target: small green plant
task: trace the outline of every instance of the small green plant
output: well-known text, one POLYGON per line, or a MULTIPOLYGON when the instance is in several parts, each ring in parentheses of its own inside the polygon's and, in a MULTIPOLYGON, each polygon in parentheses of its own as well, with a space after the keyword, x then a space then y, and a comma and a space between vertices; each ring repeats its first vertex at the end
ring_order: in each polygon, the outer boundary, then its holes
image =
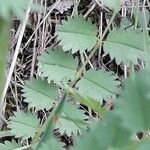
POLYGON ((43 121, 30 111, 22 112, 17 112, 9 119, 8 130, 10 134, 20 139, 27 140, 30 138, 30 144, 23 147, 14 141, 11 142, 7 141, 3 144, 0 144, 0 149, 5 150, 14 149, 57 150, 62 149, 63 145, 57 140, 53 134, 54 129, 57 129, 61 135, 66 134, 73 137, 75 141, 73 147, 72 145, 71 150, 103 150, 143 150, 150 149, 150 141, 149 136, 145 136, 149 133, 150 125, 150 82, 149 84, 150 77, 149 62, 147 58, 150 48, 149 44, 150 40, 147 29, 143 26, 138 28, 117 28, 109 32, 111 25, 121 7, 121 0, 102 0, 102 4, 113 10, 112 16, 102 35, 97 35, 96 25, 92 24, 91 20, 87 20, 81 15, 76 15, 71 18, 69 17, 67 21, 63 21, 62 24, 57 26, 56 30, 57 40, 60 41, 58 46, 51 48, 38 57, 38 78, 26 82, 22 92, 23 92, 24 102, 28 103, 29 109, 35 112, 42 110, 49 112, 43 121), (135 74, 131 71, 129 74, 129 78, 125 82, 120 80, 113 72, 103 69, 97 69, 92 68, 87 71, 86 66, 100 46, 102 46, 105 53, 110 55, 111 59, 114 59, 117 64, 123 64, 129 67, 129 70, 132 70, 132 66, 137 63, 139 59, 143 59, 146 65, 145 69, 135 74), (79 64, 73 54, 78 52, 82 55, 85 52, 90 53, 83 63, 79 64), (107 111, 102 105, 104 99, 107 103, 110 100, 114 102, 114 109, 111 111, 107 111), (141 131, 145 134, 141 141, 135 139, 136 134, 141 131), (80 106, 86 106, 88 109, 84 109, 80 106))

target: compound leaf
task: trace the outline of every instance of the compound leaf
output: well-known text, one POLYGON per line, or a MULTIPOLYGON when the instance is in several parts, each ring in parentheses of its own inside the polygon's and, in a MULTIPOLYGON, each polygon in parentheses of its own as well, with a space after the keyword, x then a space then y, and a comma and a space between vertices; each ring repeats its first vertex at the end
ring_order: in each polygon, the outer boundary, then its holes
POLYGON ((111 98, 116 94, 118 94, 119 90, 119 88, 117 87, 119 84, 118 80, 117 82, 116 79, 117 77, 113 75, 109 72, 105 72, 104 70, 97 70, 99 71, 94 70, 90 70, 88 71, 87 71, 82 79, 77 83, 77 87, 79 87, 79 94, 80 94, 85 97, 89 97, 90 98, 98 101, 102 101, 103 99, 107 100, 111 98))
MULTIPOLYGON (((42 109, 46 108, 49 109, 51 108, 53 103, 57 103, 57 101, 55 101, 57 90, 57 88, 53 86, 55 85, 49 85, 46 81, 42 81, 41 79, 36 80, 34 79, 31 81, 27 82, 23 90, 24 93, 23 96, 26 97, 25 102, 28 102, 30 107, 36 107, 36 109, 42 109)), ((60 117, 57 123, 56 128, 59 128, 60 133, 62 134, 66 133, 69 136, 73 135, 71 134, 77 135, 77 133, 81 133, 81 128, 85 128, 84 118, 85 120, 86 118, 86 117, 82 111, 75 106, 77 105, 70 103, 65 103, 64 110, 63 108, 61 119, 60 117), (80 123, 75 123, 78 121, 80 123)))
POLYGON ((137 59, 139 58, 143 58, 144 46, 143 32, 131 30, 123 30, 121 29, 117 30, 115 29, 109 34, 105 42, 104 43, 104 51, 106 54, 110 54, 111 59, 113 59, 115 58, 117 64, 119 64, 122 62, 125 64, 129 65, 130 62, 132 62, 135 64, 137 64, 137 59))
POLYGON ((11 129, 10 132, 15 135, 16 138, 23 137, 24 139, 28 138, 33 137, 35 133, 39 123, 38 118, 37 120, 36 116, 33 115, 29 112, 26 113, 22 112, 16 112, 13 117, 10 118, 10 121, 8 127, 11 129))
POLYGON ((35 80, 37 79, 33 79, 30 81, 26 82, 26 83, 23 90, 22 91, 24 92, 23 96, 25 97, 24 101, 28 103, 29 103, 29 107, 34 107, 38 110, 47 108, 45 109, 49 110, 51 108, 55 100, 58 96, 58 89, 55 85, 51 83, 52 84, 48 84, 47 81, 46 81, 39 79, 35 80))
POLYGON ((65 82, 66 82, 70 79, 73 79, 76 73, 76 71, 77 63, 75 59, 73 59, 72 55, 71 55, 59 50, 57 51, 56 49, 55 51, 49 50, 48 53, 42 54, 43 55, 39 57, 39 71, 41 72, 41 76, 43 77, 47 77, 49 82, 52 80, 56 83, 65 82))
POLYGON ((66 51, 72 49, 72 53, 76 53, 79 49, 81 53, 85 51, 87 48, 87 50, 91 50, 94 46, 96 43, 97 39, 96 34, 97 34, 96 30, 96 26, 91 23, 91 21, 86 21, 86 20, 83 16, 79 15, 81 16, 76 16, 73 18, 69 18, 68 21, 63 21, 62 25, 59 25, 57 28, 58 40, 61 40, 60 44, 63 46, 63 50, 66 51))

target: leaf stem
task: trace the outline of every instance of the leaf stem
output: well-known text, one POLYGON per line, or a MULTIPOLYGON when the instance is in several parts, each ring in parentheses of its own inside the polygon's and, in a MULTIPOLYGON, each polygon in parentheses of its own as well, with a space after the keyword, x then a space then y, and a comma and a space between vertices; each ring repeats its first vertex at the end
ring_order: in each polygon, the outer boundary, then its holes
POLYGON ((85 67, 93 56, 99 47, 99 45, 101 45, 105 36, 107 33, 116 15, 116 12, 114 12, 109 22, 102 35, 103 36, 98 36, 100 37, 97 42, 95 46, 91 52, 88 57, 82 65, 80 69, 77 71, 76 78, 71 82, 70 86, 73 87, 78 79, 80 79, 81 76, 83 72, 85 67))
POLYGON ((33 139, 32 142, 32 144, 37 143, 39 140, 43 132, 45 131, 45 132, 42 137, 40 141, 37 146, 37 148, 39 147, 42 142, 47 140, 48 136, 49 138, 51 134, 52 133, 57 120, 61 112, 66 98, 67 92, 65 91, 62 96, 61 99, 62 100, 58 103, 57 104, 57 105, 49 116, 45 123, 41 126, 43 127, 38 128, 36 134, 33 139))
MULTIPOLYGON (((39 141, 40 137, 44 131, 45 131, 45 132, 42 137, 39 143, 38 144, 37 149, 41 143, 46 140, 47 140, 48 136, 50 137, 51 134, 53 130, 54 126, 54 125, 56 122, 58 118, 58 116, 61 112, 63 107, 63 103, 64 104, 67 93, 67 91, 64 91, 63 96, 62 96, 60 101, 57 105, 56 109, 54 110, 53 111, 51 115, 50 114, 47 120, 42 126, 41 128, 37 130, 37 133, 33 139, 32 143, 35 143, 39 141)), ((104 32, 102 36, 101 35, 95 46, 93 49, 90 54, 82 65, 80 69, 78 70, 77 75, 73 81, 71 82, 70 86, 73 87, 77 81, 81 76, 83 72, 85 67, 95 53, 99 47, 100 44, 102 44, 102 42, 113 21, 116 15, 116 12, 114 12, 111 19, 110 20, 105 30, 104 31, 104 32)))

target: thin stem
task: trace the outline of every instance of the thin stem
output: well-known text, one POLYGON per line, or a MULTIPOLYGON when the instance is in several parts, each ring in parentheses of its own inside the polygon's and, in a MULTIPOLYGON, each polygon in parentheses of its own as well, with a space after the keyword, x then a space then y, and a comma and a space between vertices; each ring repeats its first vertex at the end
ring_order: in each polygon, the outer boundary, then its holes
POLYGON ((144 34, 144 45, 145 53, 146 57, 145 55, 146 59, 145 57, 146 61, 146 67, 149 67, 150 65, 149 56, 150 48, 149 37, 149 33, 147 27, 148 22, 146 16, 145 10, 143 7, 142 12, 143 12, 144 24, 143 28, 144 34))
POLYGON ((78 6, 81 0, 74 0, 74 6, 71 16, 72 18, 74 15, 78 15, 78 6))
POLYGON ((45 123, 41 126, 43 127, 38 128, 36 134, 33 139, 32 143, 37 143, 39 140, 41 136, 44 131, 47 133, 43 134, 42 138, 39 143, 37 147, 38 147, 43 140, 45 141, 48 136, 51 135, 52 132, 57 120, 58 120, 58 118, 61 112, 66 98, 67 92, 65 91, 62 96, 60 102, 57 104, 55 105, 57 105, 49 116, 45 123), (46 131, 48 130, 49 132, 46 131))
POLYGON ((134 65, 132 61, 131 60, 129 67, 129 77, 133 78, 134 76, 134 65))
POLYGON ((139 13, 139 9, 138 4, 139 6, 139 0, 137 0, 136 9, 135 24, 135 29, 136 29, 138 25, 139 13))
POLYGON ((76 75, 76 77, 72 82, 70 85, 72 86, 70 87, 73 87, 78 79, 80 79, 81 76, 83 72, 85 67, 91 59, 99 47, 102 43, 104 38, 112 23, 116 15, 116 12, 114 12, 113 15, 110 20, 107 26, 104 31, 104 32, 97 42, 97 43, 94 48, 91 52, 88 57, 82 65, 80 69, 78 71, 76 75))

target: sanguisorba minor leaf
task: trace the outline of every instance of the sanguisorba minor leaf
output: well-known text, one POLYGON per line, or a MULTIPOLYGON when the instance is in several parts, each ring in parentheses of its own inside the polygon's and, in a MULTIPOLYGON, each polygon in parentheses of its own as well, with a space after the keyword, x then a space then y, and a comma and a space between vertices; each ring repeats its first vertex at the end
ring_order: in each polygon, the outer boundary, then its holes
POLYGON ((87 128, 85 121, 85 119, 87 119, 89 118, 85 115, 83 110, 79 109, 79 106, 75 104, 68 102, 67 101, 64 105, 61 115, 56 124, 56 128, 59 128, 59 132, 63 135, 63 134, 67 134, 68 136, 77 135, 78 135, 78 133, 82 134, 82 130, 87 128))
POLYGON ((145 130, 149 130, 150 128, 150 115, 149 117, 150 111, 150 83, 149 85, 150 77, 150 72, 146 70, 144 70, 137 74, 136 74, 134 78, 133 79, 129 79, 126 84, 126 87, 120 96, 120 99, 117 101, 115 109, 116 113, 122 117, 123 121, 123 125, 128 128, 134 133, 145 130))
POLYGON ((111 98, 120 92, 119 91, 118 85, 120 84, 119 81, 116 80, 117 77, 113 75, 112 74, 112 73, 104 71, 105 70, 101 70, 95 71, 97 70, 90 70, 86 72, 84 76, 77 84, 78 89, 79 93, 80 94, 85 97, 88 97, 97 101, 101 101, 101 103, 103 99, 107 100, 111 98))
POLYGON ((76 53, 79 49, 80 53, 81 53, 85 51, 87 48, 87 50, 91 50, 93 48, 97 41, 97 36, 96 38, 97 33, 96 26, 91 23, 91 21, 87 20, 81 15, 77 16, 74 16, 74 18, 68 18, 68 21, 63 21, 62 24, 57 26, 57 30, 58 40, 61 40, 60 44, 63 46, 63 50, 66 51, 71 50, 72 48, 72 53, 76 53))
POLYGON ((143 58, 144 50, 144 39, 143 32, 139 31, 139 30, 137 31, 129 29, 128 30, 118 29, 113 29, 115 30, 111 31, 106 40, 104 43, 104 51, 106 54, 110 54, 111 59, 113 59, 115 58, 117 64, 119 64, 122 62, 125 64, 129 65, 130 63, 131 62, 135 64, 137 64, 137 59, 139 58, 143 58))
POLYGON ((36 118, 37 117, 33 115, 29 112, 25 113, 26 112, 16 112, 13 117, 10 118, 10 121, 8 127, 11 129, 10 132, 15 135, 16 138, 22 137, 24 139, 31 138, 29 137, 33 138, 34 135, 38 126, 39 122, 40 121, 36 118))
POLYGON ((21 144, 16 143, 13 139, 11 143, 10 141, 5 141, 5 143, 4 144, 0 143, 0 149, 3 150, 13 150, 18 148, 21 147, 21 144))
POLYGON ((102 2, 101 3, 107 7, 108 7, 116 12, 118 12, 120 10, 121 6, 121 1, 123 0, 98 0, 102 2))
POLYGON ((49 85, 47 81, 40 79, 32 79, 31 81, 27 81, 25 85, 23 90, 21 90, 25 93, 23 93, 23 97, 25 97, 24 101, 28 103, 29 103, 29 107, 34 107, 38 110, 42 109, 46 109, 49 110, 52 106, 56 98, 58 98, 58 88, 52 83, 50 84, 49 85))
POLYGON ((85 133, 82 137, 77 139, 74 145, 74 149, 73 147, 72 150, 93 150, 91 149, 97 150, 101 150, 116 149, 120 149, 124 147, 130 143, 130 137, 131 135, 129 130, 121 126, 121 119, 115 115, 111 113, 104 118, 103 122, 97 122, 97 124, 93 126, 95 127, 90 128, 89 132, 85 133))
POLYGON ((52 80, 56 83, 65 82, 66 82, 71 79, 73 79, 76 73, 77 63, 77 61, 75 60, 71 54, 68 54, 60 50, 55 49, 53 52, 51 49, 46 53, 42 54, 39 58, 39 65, 38 63, 39 68, 39 72, 41 72, 41 76, 43 77, 47 77, 49 82, 52 80))

